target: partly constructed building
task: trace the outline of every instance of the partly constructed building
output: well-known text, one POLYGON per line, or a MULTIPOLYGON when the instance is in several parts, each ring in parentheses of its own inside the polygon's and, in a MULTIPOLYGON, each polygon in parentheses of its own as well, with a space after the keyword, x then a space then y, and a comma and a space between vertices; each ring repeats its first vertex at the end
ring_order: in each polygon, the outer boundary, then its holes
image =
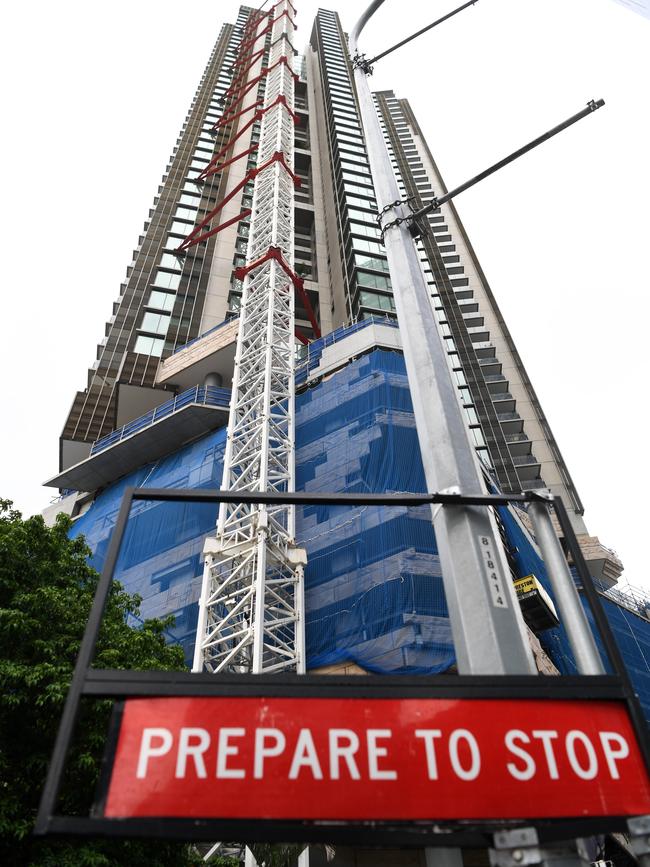
MULTIPOLYGON (((243 287, 250 268, 251 216, 263 118, 255 107, 264 103, 273 44, 270 30, 259 55, 240 65, 251 9, 242 5, 237 22, 223 26, 182 129, 83 391, 76 394, 62 433, 59 471, 47 484, 64 492, 51 511, 66 511, 76 519, 74 533, 84 533, 100 566, 125 486, 220 488, 243 287), (227 107, 234 81, 246 90, 253 109, 227 107), (236 138, 238 160, 227 147, 236 138)), ((289 167, 295 183, 291 215, 297 336, 295 374, 295 480, 297 489, 309 491, 423 491, 424 480, 386 258, 376 220, 376 203, 344 33, 337 13, 320 10, 304 53, 289 59, 293 81, 293 161, 289 167)), ((586 533, 581 501, 494 297, 453 204, 428 216, 430 230, 418 241, 421 261, 471 437, 489 483, 506 492, 547 488, 563 498, 594 575, 600 581, 608 614, 650 716, 650 624, 643 602, 611 590, 622 568, 615 555, 586 533)), ((306 667, 313 670, 435 673, 453 669, 455 660, 429 509, 311 507, 296 511, 296 539, 308 551, 305 578, 306 667)), ((169 638, 184 645, 189 663, 195 643, 205 537, 215 530, 217 507, 141 502, 131 517, 117 575, 129 591, 141 594, 143 616, 175 615, 169 638)), ((419 206, 445 186, 408 102, 387 91, 375 94, 376 107, 401 190, 419 206)), ((533 574, 549 589, 524 513, 502 508, 500 518, 514 579, 533 574)), ((536 621, 534 644, 540 670, 573 671, 572 657, 562 628, 536 621)))

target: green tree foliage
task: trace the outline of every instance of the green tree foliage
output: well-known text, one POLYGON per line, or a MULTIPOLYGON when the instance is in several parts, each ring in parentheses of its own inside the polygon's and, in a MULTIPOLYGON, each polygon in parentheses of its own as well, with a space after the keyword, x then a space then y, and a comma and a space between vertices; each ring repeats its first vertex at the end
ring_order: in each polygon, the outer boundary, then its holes
MULTIPOLYGON (((40 515, 24 520, 8 501, 0 500, 0 863, 41 867, 104 867, 110 865, 177 867, 201 863, 194 851, 186 845, 156 841, 124 841, 76 839, 36 839, 30 834, 70 679, 99 576, 87 563, 88 549, 83 539, 69 539, 70 520, 60 514, 54 527, 46 527, 40 515)), ((184 667, 181 648, 165 644, 164 633, 169 621, 146 620, 140 629, 129 628, 126 615, 138 613, 138 600, 115 584, 108 601, 94 664, 97 668, 179 670, 184 667)), ((97 780, 110 711, 109 701, 87 701, 82 710, 58 811, 67 814, 88 814, 89 800, 97 780)))

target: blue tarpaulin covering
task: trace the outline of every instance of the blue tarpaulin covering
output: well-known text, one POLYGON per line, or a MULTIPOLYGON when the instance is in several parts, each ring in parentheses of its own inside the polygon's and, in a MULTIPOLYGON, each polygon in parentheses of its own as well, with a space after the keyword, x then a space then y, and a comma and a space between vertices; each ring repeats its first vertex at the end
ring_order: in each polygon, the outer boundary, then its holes
MULTIPOLYGON (((350 660, 370 671, 382 673, 438 673, 449 669, 455 662, 437 551, 428 507, 317 507, 297 509, 297 538, 308 550, 305 593, 308 666, 312 668, 350 660)), ((425 486, 403 356, 376 349, 296 397, 296 488, 314 492, 422 492, 425 486)), ((177 619, 169 637, 182 643, 189 661, 192 654, 201 580, 203 539, 216 524, 217 506, 142 502, 134 505, 115 576, 131 592, 141 595, 143 617, 174 614, 177 619)), ((220 488, 225 434, 224 428, 159 461, 141 468, 101 493, 91 507, 74 525, 73 534, 83 533, 93 551, 93 566, 101 568, 124 489, 128 486, 220 488)), ((613 629, 650 719, 650 622, 613 603, 603 599, 613 629)), ((534 573, 551 592, 544 568, 520 523, 506 508, 500 510, 520 576, 534 573)), ((565 631, 555 628, 540 635, 544 647, 561 672, 575 671, 565 631)))

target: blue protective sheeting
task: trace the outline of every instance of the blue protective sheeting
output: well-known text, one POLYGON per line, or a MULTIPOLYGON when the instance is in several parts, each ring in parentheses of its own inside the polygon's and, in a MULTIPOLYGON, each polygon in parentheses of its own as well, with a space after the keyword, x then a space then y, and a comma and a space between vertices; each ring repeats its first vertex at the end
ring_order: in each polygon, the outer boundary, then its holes
MULTIPOLYGON (((215 526, 218 506, 207 504, 162 503, 139 502, 134 505, 124 538, 114 577, 131 593, 137 593, 142 599, 141 611, 143 618, 162 617, 173 613, 176 623, 169 632, 169 638, 182 644, 188 662, 192 656, 197 616, 197 604, 201 584, 203 539, 215 526)), ((208 488, 220 488, 226 431, 222 429, 160 461, 145 466, 125 477, 100 494, 91 507, 73 526, 72 535, 83 534, 93 552, 91 563, 98 571, 102 568, 108 545, 125 488, 130 486, 208 488)))
MULTIPOLYGON (((646 717, 650 722, 650 622, 601 594, 600 599, 633 684, 640 698, 646 717)), ((505 508, 500 508, 500 513, 505 526, 508 539, 514 551, 519 576, 535 574, 553 598, 553 594, 544 564, 531 545, 517 521, 505 508)), ((540 634, 541 644, 561 673, 574 675, 577 671, 566 631, 561 627, 546 630, 540 634)), ((605 652, 604 647, 585 597, 581 593, 581 600, 597 642, 605 668, 611 671, 605 652)))
MULTIPOLYGON (((436 673, 448 670, 455 661, 435 539, 428 508, 318 507, 297 509, 297 538, 308 550, 305 593, 307 658, 310 669, 348 660, 377 673, 436 673)), ((356 492, 425 491, 425 484, 402 354, 377 350, 354 361, 333 376, 296 397, 296 488, 314 492, 356 492)), ((138 503, 134 508, 115 575, 129 591, 141 595, 143 617, 173 615, 177 618, 169 638, 183 644, 188 662, 192 656, 201 580, 203 539, 216 524, 217 506, 164 503, 138 503)), ((93 551, 93 565, 100 570, 124 489, 128 486, 220 488, 226 431, 221 429, 154 464, 143 467, 101 493, 88 512, 74 524, 73 535, 83 533, 93 551)), ((650 719, 650 622, 603 598, 611 624, 645 708, 650 719)), ((520 576, 534 573, 551 593, 544 567, 518 521, 506 508, 500 511, 520 576)), ((542 645, 561 672, 576 671, 566 635, 560 628, 541 633, 542 645)))

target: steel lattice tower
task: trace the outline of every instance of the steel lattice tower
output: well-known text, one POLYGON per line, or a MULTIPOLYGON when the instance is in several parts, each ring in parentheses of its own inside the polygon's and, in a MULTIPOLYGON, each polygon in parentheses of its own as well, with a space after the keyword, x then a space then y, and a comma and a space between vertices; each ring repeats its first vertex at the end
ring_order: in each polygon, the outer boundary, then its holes
MULTIPOLYGON (((293 10, 290 0, 281 0, 269 12, 248 22, 253 36, 244 35, 241 49, 259 53, 258 42, 271 32, 269 64, 261 71, 266 80, 246 265, 242 270, 244 282, 222 485, 225 491, 294 491, 294 288, 299 280, 293 270, 295 176, 293 172, 295 74, 291 70, 293 10)), ((206 540, 204 572, 193 670, 249 672, 304 671, 303 569, 306 559, 304 551, 296 547, 294 507, 239 504, 221 504, 216 537, 206 540)), ((229 113, 241 111, 236 101, 229 113)))

